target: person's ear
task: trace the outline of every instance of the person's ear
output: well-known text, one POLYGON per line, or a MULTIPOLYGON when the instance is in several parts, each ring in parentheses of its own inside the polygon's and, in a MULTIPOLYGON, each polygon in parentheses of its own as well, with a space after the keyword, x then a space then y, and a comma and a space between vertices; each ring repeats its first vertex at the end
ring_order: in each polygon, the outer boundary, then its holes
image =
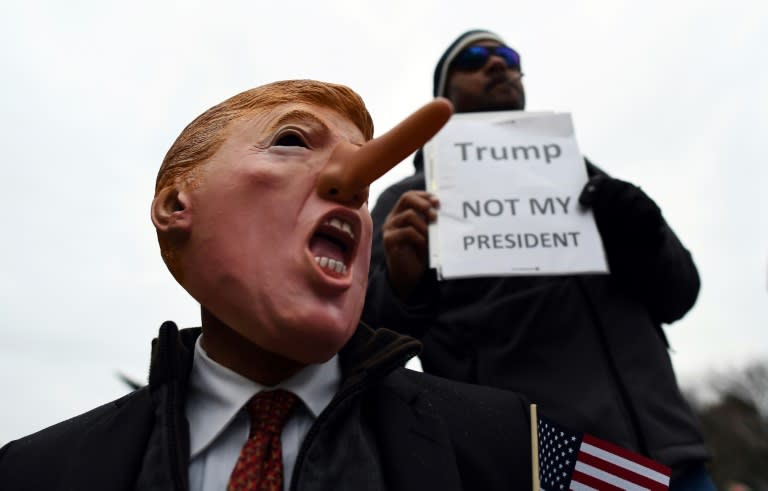
POLYGON ((181 238, 187 236, 191 228, 192 218, 189 195, 184 189, 180 189, 175 185, 171 185, 166 187, 159 191, 152 202, 151 211, 151 215, 152 221, 158 232, 162 234, 167 234, 173 237, 181 238))

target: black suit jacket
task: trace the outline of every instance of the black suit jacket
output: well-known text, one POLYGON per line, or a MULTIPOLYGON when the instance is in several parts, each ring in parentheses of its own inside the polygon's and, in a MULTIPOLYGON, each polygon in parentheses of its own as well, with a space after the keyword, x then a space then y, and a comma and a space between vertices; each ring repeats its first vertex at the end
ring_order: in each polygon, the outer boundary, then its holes
MULTIPOLYGON (((291 489, 298 490, 465 490, 525 490, 531 488, 530 437, 527 400, 511 392, 458 383, 408 370, 401 366, 418 350, 418 342, 386 330, 373 331, 362 325, 340 356, 344 380, 337 395, 313 425, 303 443, 296 462, 291 489)), ((189 446, 184 404, 192 347, 199 330, 177 331, 173 323, 165 323, 155 344, 149 385, 122 398, 50 428, 11 443, 0 449, 0 488, 4 490, 71 489, 139 489, 154 490, 187 489, 189 446)))

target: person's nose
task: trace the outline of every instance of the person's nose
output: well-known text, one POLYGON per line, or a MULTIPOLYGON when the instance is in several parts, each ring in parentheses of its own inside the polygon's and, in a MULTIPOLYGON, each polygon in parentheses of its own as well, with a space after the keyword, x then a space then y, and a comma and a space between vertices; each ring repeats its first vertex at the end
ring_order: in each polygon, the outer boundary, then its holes
POLYGON ((498 71, 507 70, 508 66, 505 60, 500 56, 495 54, 491 54, 484 68, 485 71, 498 71))
POLYGON ((437 98, 421 108, 383 135, 366 143, 359 147, 345 141, 340 142, 334 149, 331 156, 318 176, 317 191, 320 197, 346 205, 358 208, 368 199, 368 186, 375 180, 423 145, 439 131, 449 119, 453 111, 453 106, 447 99, 437 98))

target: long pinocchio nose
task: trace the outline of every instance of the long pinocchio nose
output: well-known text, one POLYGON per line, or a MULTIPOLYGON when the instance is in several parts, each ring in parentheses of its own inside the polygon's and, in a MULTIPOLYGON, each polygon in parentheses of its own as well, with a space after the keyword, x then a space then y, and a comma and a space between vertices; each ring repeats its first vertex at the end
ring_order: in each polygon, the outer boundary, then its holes
POLYGON ((318 178, 317 191, 322 198, 353 206, 360 207, 367 199, 369 185, 428 141, 443 127, 453 113, 453 105, 446 98, 437 98, 416 111, 385 134, 368 142, 360 147, 342 144, 338 145, 318 178))

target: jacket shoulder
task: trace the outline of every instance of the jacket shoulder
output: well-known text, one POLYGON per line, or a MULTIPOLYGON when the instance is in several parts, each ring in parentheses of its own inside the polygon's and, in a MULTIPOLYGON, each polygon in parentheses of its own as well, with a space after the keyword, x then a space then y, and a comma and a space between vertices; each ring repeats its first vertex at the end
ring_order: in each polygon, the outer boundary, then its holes
MULTIPOLYGON (((451 458, 444 461, 453 463, 462 483, 475 483, 474 489, 530 489, 530 471, 531 459, 530 428, 527 399, 521 394, 504 390, 458 382, 402 368, 394 371, 388 376, 386 383, 390 397, 398 398, 396 402, 383 398, 379 400, 379 410, 398 421, 387 423, 394 436, 400 430, 394 427, 410 428, 426 438, 444 442, 443 447, 450 448, 451 458)), ((401 452, 404 447, 412 448, 415 442, 409 441, 408 445, 400 445, 401 452)))
MULTIPOLYGON (((84 413, 24 437, 10 442, 0 449, 0 481, 5 489, 40 489, 58 483, 63 475, 74 467, 78 467, 85 463, 83 459, 99 455, 98 446, 105 450, 111 445, 126 448, 125 434, 141 435, 142 431, 137 428, 130 428, 130 422, 139 422, 152 414, 148 388, 143 388, 84 413), (45 462, 45 472, 40 472, 41 462, 45 462), (117 431, 113 431, 116 425, 122 427, 117 431), (87 454, 95 449, 93 455, 87 454)), ((98 461, 90 464, 98 466, 98 461)))
POLYGON ((519 393, 491 387, 460 382, 429 374, 414 371, 402 368, 394 376, 393 383, 399 384, 405 388, 404 393, 414 391, 440 409, 444 415, 461 419, 474 418, 481 416, 503 418, 508 420, 512 419, 509 411, 515 411, 514 415, 520 418, 515 422, 527 427, 528 421, 527 417, 529 402, 525 396, 519 393))

